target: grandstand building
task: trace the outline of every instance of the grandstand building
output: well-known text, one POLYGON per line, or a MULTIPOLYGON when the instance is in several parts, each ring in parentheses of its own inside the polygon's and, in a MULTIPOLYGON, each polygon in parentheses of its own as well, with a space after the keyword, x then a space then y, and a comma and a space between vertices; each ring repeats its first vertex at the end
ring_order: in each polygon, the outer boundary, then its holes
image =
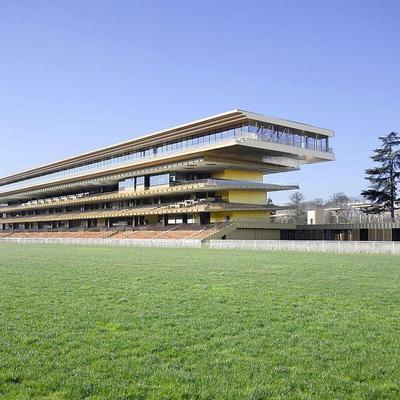
POLYGON ((166 236, 168 231, 181 232, 181 237, 206 237, 210 232, 214 235, 231 234, 227 226, 236 223, 253 232, 269 225, 269 217, 273 208, 268 202, 268 192, 298 188, 264 182, 263 176, 281 172, 298 170, 302 165, 335 160, 329 141, 334 135, 333 131, 301 123, 278 119, 240 110, 233 110, 104 148, 0 178, 0 231, 14 231, 99 232, 126 237, 136 237, 132 232, 144 232, 153 230, 158 233, 151 236, 166 236))

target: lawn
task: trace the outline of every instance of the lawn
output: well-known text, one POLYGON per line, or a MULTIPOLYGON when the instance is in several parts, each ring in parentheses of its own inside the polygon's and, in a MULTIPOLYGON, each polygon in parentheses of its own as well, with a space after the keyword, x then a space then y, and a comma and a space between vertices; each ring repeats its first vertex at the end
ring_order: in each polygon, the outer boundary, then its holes
POLYGON ((0 398, 5 399, 362 399, 400 399, 400 257, 380 255, 348 255, 185 249, 151 249, 0 244, 0 398))

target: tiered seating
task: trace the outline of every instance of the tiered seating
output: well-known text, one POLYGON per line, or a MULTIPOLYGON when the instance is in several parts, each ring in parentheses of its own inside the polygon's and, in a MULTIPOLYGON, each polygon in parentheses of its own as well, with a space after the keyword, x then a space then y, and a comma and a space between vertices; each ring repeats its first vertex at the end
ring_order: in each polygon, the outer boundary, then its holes
POLYGON ((170 225, 166 226, 158 225, 146 225, 132 228, 132 230, 122 231, 119 232, 113 236, 113 239, 184 239, 188 237, 188 232, 184 231, 177 232, 178 228, 182 229, 180 225, 170 225))
POLYGON ((178 224, 180 225, 157 226, 151 226, 137 227, 130 231, 119 232, 112 238, 119 239, 196 239, 201 240, 206 238, 219 231, 223 224, 210 224, 205 226, 193 224, 178 224))
POLYGON ((131 235, 132 231, 117 231, 113 233, 112 239, 127 239, 131 235))
POLYGON ((18 238, 35 238, 40 233, 36 232, 24 232, 20 231, 22 232, 15 232, 11 233, 9 237, 18 238))
POLYGON ((40 236, 37 235, 41 234, 40 237, 45 237, 42 234, 46 232, 40 232, 42 233, 30 231, 29 232, 21 231, 14 231, 9 234, 8 237, 13 238, 35 238, 40 236))
MULTIPOLYGON (((164 232, 172 228, 168 226, 156 225, 148 225, 144 226, 136 227, 131 231, 126 231, 118 238, 133 239, 153 239, 157 238, 164 232)), ((117 238, 117 234, 115 237, 117 238)))
POLYGON ((7 233, 6 237, 19 238, 61 238, 65 239, 84 238, 89 238, 100 239, 109 237, 116 233, 113 231, 18 231, 7 233))
POLYGON ((224 226, 224 223, 219 223, 217 224, 211 224, 204 226, 202 230, 200 230, 195 234, 190 238, 193 239, 203 240, 216 233, 224 226))
POLYGON ((20 231, 18 232, 14 232, 9 235, 9 237, 18 238, 71 238, 75 238, 79 233, 80 232, 66 231, 53 231, 55 232, 47 231, 20 231))
POLYGON ((204 227, 199 225, 191 224, 182 224, 180 225, 176 225, 175 228, 168 231, 164 234, 162 238, 165 239, 188 239, 190 238, 200 231, 204 229, 204 227))
POLYGON ((77 237, 77 236, 79 232, 78 232, 59 231, 55 232, 46 232, 44 233, 46 237, 51 238, 67 238, 65 239, 73 238, 77 237))
POLYGON ((2 237, 6 237, 10 235, 10 232, 0 232, 0 239, 2 237))
POLYGON ((148 225, 133 227, 128 230, 119 230, 111 229, 107 230, 67 231, 26 231, 0 232, 0 237, 23 238, 60 238, 71 239, 75 238, 84 239, 103 239, 110 238, 118 240, 119 239, 192 239, 203 240, 216 233, 226 225, 223 222, 218 224, 201 225, 193 224, 181 224, 164 226, 160 225, 148 225))
POLYGON ((76 238, 93 239, 101 239, 108 238, 115 235, 115 231, 79 231, 81 232, 77 232, 77 235, 74 237, 76 238))
POLYGON ((157 232, 151 230, 147 231, 136 230, 138 231, 136 231, 131 232, 134 234, 129 238, 134 239, 154 239, 157 235, 159 233, 155 233, 157 232))

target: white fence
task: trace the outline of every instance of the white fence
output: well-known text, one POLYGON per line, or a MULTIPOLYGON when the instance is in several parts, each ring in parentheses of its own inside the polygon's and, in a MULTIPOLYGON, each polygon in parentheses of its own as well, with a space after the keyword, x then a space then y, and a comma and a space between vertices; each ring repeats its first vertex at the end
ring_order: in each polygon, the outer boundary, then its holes
POLYGON ((383 253, 400 255, 400 242, 382 241, 378 242, 374 241, 365 242, 353 241, 305 241, 297 240, 293 241, 283 240, 209 240, 208 247, 216 249, 235 249, 258 250, 272 250, 322 252, 349 253, 383 253))
POLYGON ((75 245, 107 246, 141 247, 180 248, 201 248, 201 240, 183 240, 147 239, 90 239, 78 238, 74 239, 58 238, 6 238, 0 238, 0 243, 6 243, 37 244, 52 244, 75 245))
MULTIPOLYGON (((380 241, 381 242, 371 241, 367 242, 349 241, 302 241, 298 240, 294 241, 280 240, 211 240, 203 244, 203 246, 216 249, 269 250, 323 252, 346 253, 362 253, 393 254, 400 255, 400 242, 380 241)), ((168 248, 201 248, 202 244, 201 240, 187 240, 183 239, 179 240, 151 239, 90 239, 78 238, 74 239, 56 238, 6 238, 0 238, 0 243, 42 244, 84 245, 99 246, 151 247, 168 248)))

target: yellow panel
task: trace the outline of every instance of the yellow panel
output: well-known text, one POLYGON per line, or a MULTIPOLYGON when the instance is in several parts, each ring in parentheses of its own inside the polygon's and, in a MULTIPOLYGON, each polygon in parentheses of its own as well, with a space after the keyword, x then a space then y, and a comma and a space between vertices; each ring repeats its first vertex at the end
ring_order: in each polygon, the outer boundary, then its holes
POLYGON ((235 190, 230 190, 229 193, 229 202, 234 203, 257 204, 266 204, 266 192, 258 191, 235 190))
POLYGON ((220 222, 224 222, 227 218, 232 221, 245 220, 249 220, 269 221, 270 211, 242 210, 244 211, 225 211, 211 212, 210 218, 210 222, 213 223, 220 222))
POLYGON ((263 180, 263 175, 262 173, 257 171, 237 170, 233 170, 229 169, 229 170, 216 171, 212 173, 212 177, 218 179, 242 180, 262 182, 263 180))
POLYGON ((219 197, 224 201, 229 202, 229 191, 224 191, 222 192, 216 192, 216 196, 219 197))
POLYGON ((222 200, 232 203, 255 204, 261 205, 262 204, 266 204, 266 198, 267 200, 266 192, 262 191, 240 190, 228 190, 230 191, 216 192, 216 196, 221 197, 222 200))

